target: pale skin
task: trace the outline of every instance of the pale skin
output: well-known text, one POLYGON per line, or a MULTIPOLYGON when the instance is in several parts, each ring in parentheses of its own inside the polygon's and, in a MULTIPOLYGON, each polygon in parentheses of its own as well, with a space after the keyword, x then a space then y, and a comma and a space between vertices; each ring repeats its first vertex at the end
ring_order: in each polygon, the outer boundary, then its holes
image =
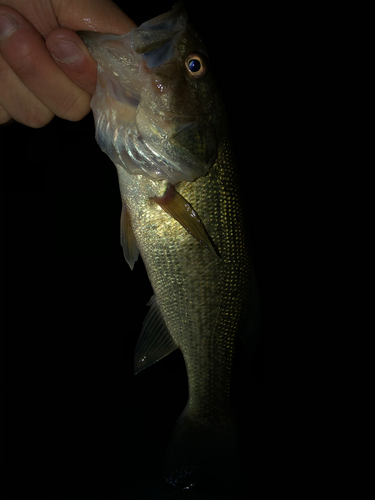
POLYGON ((90 110, 89 104, 96 85, 96 63, 89 53, 85 45, 75 31, 86 30, 108 33, 121 34, 129 32, 136 24, 109 0, 0 0, 0 125, 13 120, 34 128, 42 127, 50 122, 55 115, 61 118, 74 121, 82 119, 90 110))

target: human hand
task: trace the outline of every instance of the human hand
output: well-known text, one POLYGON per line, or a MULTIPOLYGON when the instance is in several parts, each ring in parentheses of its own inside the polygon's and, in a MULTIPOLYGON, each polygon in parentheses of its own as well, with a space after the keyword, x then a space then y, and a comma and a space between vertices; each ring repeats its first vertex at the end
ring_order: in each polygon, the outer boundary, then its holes
POLYGON ((50 122, 55 115, 65 119, 74 121, 82 119, 90 110, 89 104, 96 85, 96 64, 83 42, 74 31, 87 30, 118 34, 126 33, 135 26, 134 22, 129 18, 110 0, 0 0, 0 125, 12 119, 31 127, 38 128, 50 122))

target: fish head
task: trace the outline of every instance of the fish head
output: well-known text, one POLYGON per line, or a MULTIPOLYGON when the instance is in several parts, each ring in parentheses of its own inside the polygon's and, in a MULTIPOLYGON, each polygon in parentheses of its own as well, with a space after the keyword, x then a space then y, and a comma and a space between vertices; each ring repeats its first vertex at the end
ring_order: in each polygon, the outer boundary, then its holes
POLYGON ((91 32, 80 32, 81 36, 97 63, 98 69, 97 87, 91 103, 96 126, 96 138, 102 150, 107 153, 114 163, 132 174, 141 174, 155 180, 167 180, 172 183, 191 181, 207 173, 217 156, 218 146, 218 116, 221 111, 221 100, 210 69, 207 51, 201 39, 189 22, 186 11, 178 3, 171 11, 146 22, 124 35, 103 34, 91 32))

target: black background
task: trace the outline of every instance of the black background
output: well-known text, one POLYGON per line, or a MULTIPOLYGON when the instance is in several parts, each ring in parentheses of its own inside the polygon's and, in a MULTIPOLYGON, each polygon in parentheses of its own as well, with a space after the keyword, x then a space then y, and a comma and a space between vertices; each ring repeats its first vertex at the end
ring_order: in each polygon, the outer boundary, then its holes
MULTIPOLYGON (((15 498, 20 487, 40 496, 53 499, 94 498, 132 498, 131 488, 148 474, 158 460, 158 452, 176 419, 186 404, 187 384, 183 360, 179 350, 134 378, 133 371, 133 353, 152 291, 141 260, 130 270, 124 259, 119 241, 119 227, 121 204, 115 167, 95 143, 92 113, 76 124, 56 118, 46 127, 36 130, 14 123, 0 127, 1 167, 2 324, 3 412, 5 428, 4 441, 11 451, 4 464, 16 474, 22 470, 22 480, 13 482, 15 498)), ((263 323, 267 322, 265 273, 267 184, 267 131, 269 124, 260 60, 262 41, 259 37, 261 21, 256 12, 244 19, 242 9, 202 9, 201 3, 185 1, 190 17, 208 45, 211 61, 225 98, 245 194, 252 253, 262 301, 263 323)), ((251 468, 253 479, 249 492, 261 481, 262 443, 262 383, 264 379, 263 339, 251 358, 239 345, 236 358, 233 391, 234 404, 238 414, 244 469, 251 468)), ((162 1, 142 8, 129 2, 123 9, 138 24, 170 9, 172 3, 162 1)))

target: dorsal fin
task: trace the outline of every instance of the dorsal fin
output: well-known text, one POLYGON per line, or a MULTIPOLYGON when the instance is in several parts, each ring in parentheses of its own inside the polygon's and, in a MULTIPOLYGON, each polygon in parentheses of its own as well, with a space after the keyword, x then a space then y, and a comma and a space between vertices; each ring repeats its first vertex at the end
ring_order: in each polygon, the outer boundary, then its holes
POLYGON ((214 243, 205 228, 203 223, 196 212, 188 201, 178 193, 172 184, 168 183, 167 187, 162 197, 151 197, 159 206, 176 220, 193 236, 204 246, 216 256, 221 257, 214 243))
POLYGON ((123 203, 121 215, 120 228, 120 239, 123 250, 124 256, 126 261, 129 265, 132 270, 135 262, 138 258, 139 252, 138 248, 131 222, 129 213, 126 207, 125 203, 123 203))
POLYGON ((151 307, 144 320, 142 330, 136 346, 134 359, 135 373, 136 374, 174 351, 178 347, 172 338, 168 330, 154 295, 148 303, 151 307))

